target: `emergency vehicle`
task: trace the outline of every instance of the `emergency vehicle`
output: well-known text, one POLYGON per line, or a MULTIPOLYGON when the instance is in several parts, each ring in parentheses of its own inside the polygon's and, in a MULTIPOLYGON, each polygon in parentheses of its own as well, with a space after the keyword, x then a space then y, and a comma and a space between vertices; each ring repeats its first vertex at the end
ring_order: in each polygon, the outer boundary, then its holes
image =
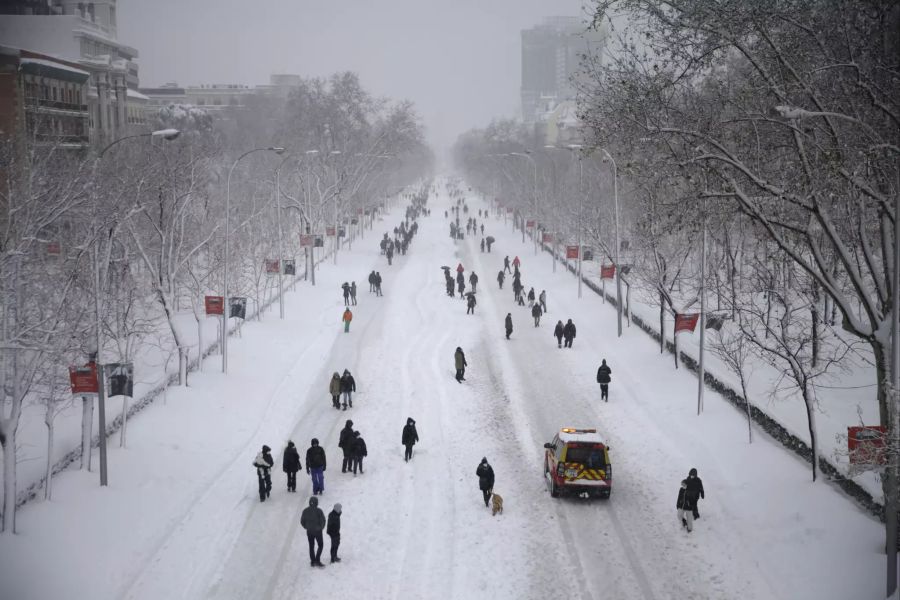
POLYGON ((609 498, 611 492, 612 476, 612 468, 609 456, 609 447, 595 429, 580 429, 567 427, 561 429, 549 443, 545 443, 544 475, 547 480, 551 496, 556 498, 561 494, 586 495, 590 497, 609 498))

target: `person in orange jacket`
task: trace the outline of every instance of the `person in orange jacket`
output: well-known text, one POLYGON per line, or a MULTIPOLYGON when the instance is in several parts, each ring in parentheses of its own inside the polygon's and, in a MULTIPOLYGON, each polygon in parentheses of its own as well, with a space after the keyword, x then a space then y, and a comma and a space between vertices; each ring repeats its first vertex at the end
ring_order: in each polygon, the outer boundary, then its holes
POLYGON ((344 333, 349 332, 350 322, 352 321, 353 315, 350 309, 346 308, 343 314, 342 319, 344 326, 344 333))

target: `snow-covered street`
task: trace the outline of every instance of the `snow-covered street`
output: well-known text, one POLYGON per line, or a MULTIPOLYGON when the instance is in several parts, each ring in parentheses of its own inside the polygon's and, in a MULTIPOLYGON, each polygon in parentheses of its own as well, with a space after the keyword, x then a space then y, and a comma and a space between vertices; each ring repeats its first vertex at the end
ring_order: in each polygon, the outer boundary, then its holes
MULTIPOLYGON (((110 448, 110 487, 98 489, 96 473, 69 471, 55 479, 53 501, 28 503, 19 514, 19 535, 0 537, 0 596, 19 600, 77 598, 383 598, 804 599, 876 598, 883 591, 883 527, 825 481, 811 483, 808 466, 761 433, 748 445, 745 416, 710 391, 701 417, 696 415, 696 377, 674 365, 647 336, 633 328, 616 338, 614 309, 589 290, 578 300, 575 278, 532 246, 494 215, 485 220, 485 234, 497 238, 491 253, 479 252, 478 236, 452 241, 444 213, 451 202, 439 177, 407 256, 397 256, 392 266, 379 254, 377 240, 401 221, 405 204, 400 202, 351 250, 321 264, 315 288, 301 281, 287 297, 284 322, 273 309, 230 340, 229 375, 219 373, 219 356, 208 357, 203 374, 192 374, 190 388, 176 388, 130 423, 128 449, 110 448), (597 428, 608 440, 615 475, 611 499, 550 498, 542 473, 543 444, 564 426, 597 428), (311 569, 299 516, 311 496, 310 479, 301 471, 296 494, 287 493, 280 455, 288 438, 297 444, 303 464, 311 438, 319 438, 329 458, 321 509, 343 504, 342 563, 311 569), (547 291, 549 311, 535 328, 527 308, 515 306, 509 284, 498 290, 496 276, 505 255, 521 257, 524 288, 547 291), (707 490, 692 534, 682 529, 674 511, 678 485, 692 466, 697 468, 707 490), (460 264, 479 275, 476 314, 467 316, 464 301, 445 295, 441 266, 460 264), (364 474, 341 474, 338 434, 348 417, 369 445, 364 474), (474 470, 483 456, 492 463, 505 504, 503 515, 493 516, 482 502, 474 470), (353 409, 333 410, 327 390, 331 374, 347 368, 357 380, 353 409), (260 504, 252 459, 263 444, 271 445, 275 459, 271 499, 260 504), (354 280, 360 288, 350 333, 343 333, 341 283, 354 280), (408 416, 415 418, 421 440, 410 463, 404 463, 400 434, 408 416), (572 349, 558 349, 551 332, 556 321, 571 318, 579 330, 572 349), (594 373, 603 357, 613 369, 609 403, 601 403, 594 373), (453 352, 459 345, 469 360, 465 383, 453 379, 453 352), (369 292, 366 277, 374 269, 383 275, 383 298, 369 292), (515 328, 510 341, 503 337, 503 318, 511 311, 515 328)), ((489 206, 469 193, 468 217, 489 206)))

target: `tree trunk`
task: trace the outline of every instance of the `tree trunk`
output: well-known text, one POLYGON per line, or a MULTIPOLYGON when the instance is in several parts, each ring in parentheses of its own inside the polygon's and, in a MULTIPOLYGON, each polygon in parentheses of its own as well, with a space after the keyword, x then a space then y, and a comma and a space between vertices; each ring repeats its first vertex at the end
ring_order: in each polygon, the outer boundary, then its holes
POLYGON ((45 476, 44 499, 48 501, 51 499, 52 485, 53 448, 54 446, 54 419, 51 413, 51 409, 48 405, 47 413, 45 417, 45 422, 48 431, 47 436, 47 455, 45 476))
POLYGON ((195 313, 195 319, 197 324, 198 338, 198 366, 197 368, 199 372, 202 372, 203 360, 203 355, 205 350, 203 332, 203 323, 199 317, 195 313))
POLYGON ((665 301, 664 297, 662 293, 660 293, 659 298, 659 318, 660 346, 660 352, 662 355, 665 351, 665 301))
MULTIPOLYGON (((162 307, 174 341, 178 351, 179 361, 179 370, 178 385, 183 387, 185 384, 186 362, 185 357, 185 348, 175 322, 173 312, 171 309, 172 304, 170 298, 161 290, 157 290, 157 297, 162 307)), ((226 313, 230 310, 226 299, 224 310, 226 313)))
POLYGON ((81 469, 90 471, 91 467, 91 446, 93 413, 93 398, 89 396, 82 396, 83 403, 82 424, 81 469))
POLYGON ((817 478, 817 473, 819 457, 819 449, 818 444, 814 400, 809 393, 808 384, 804 383, 801 388, 802 394, 806 409, 811 446, 812 456, 812 474, 814 483, 817 478))
POLYGON ((3 452, 4 478, 2 520, 0 520, 0 533, 16 534, 15 526, 16 510, 16 484, 17 480, 15 446, 16 448, 16 432, 17 426, 12 426, 11 420, 5 419, 0 424, 0 446, 3 452))

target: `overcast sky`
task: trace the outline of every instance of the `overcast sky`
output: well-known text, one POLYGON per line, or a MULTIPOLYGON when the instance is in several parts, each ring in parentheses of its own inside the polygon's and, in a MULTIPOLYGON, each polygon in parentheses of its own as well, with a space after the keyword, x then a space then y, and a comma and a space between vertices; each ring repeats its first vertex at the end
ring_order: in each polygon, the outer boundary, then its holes
POLYGON ((366 88, 376 95, 413 100, 424 120, 430 140, 443 147, 452 144, 458 134, 470 128, 487 124, 493 117, 509 117, 518 114, 521 59, 520 31, 538 23, 544 16, 583 15, 582 0, 118 0, 118 40, 139 49, 140 57, 140 82, 145 88, 176 80, 181 85, 218 83, 267 84, 270 73, 294 73, 308 78, 348 70, 359 73, 366 88))

